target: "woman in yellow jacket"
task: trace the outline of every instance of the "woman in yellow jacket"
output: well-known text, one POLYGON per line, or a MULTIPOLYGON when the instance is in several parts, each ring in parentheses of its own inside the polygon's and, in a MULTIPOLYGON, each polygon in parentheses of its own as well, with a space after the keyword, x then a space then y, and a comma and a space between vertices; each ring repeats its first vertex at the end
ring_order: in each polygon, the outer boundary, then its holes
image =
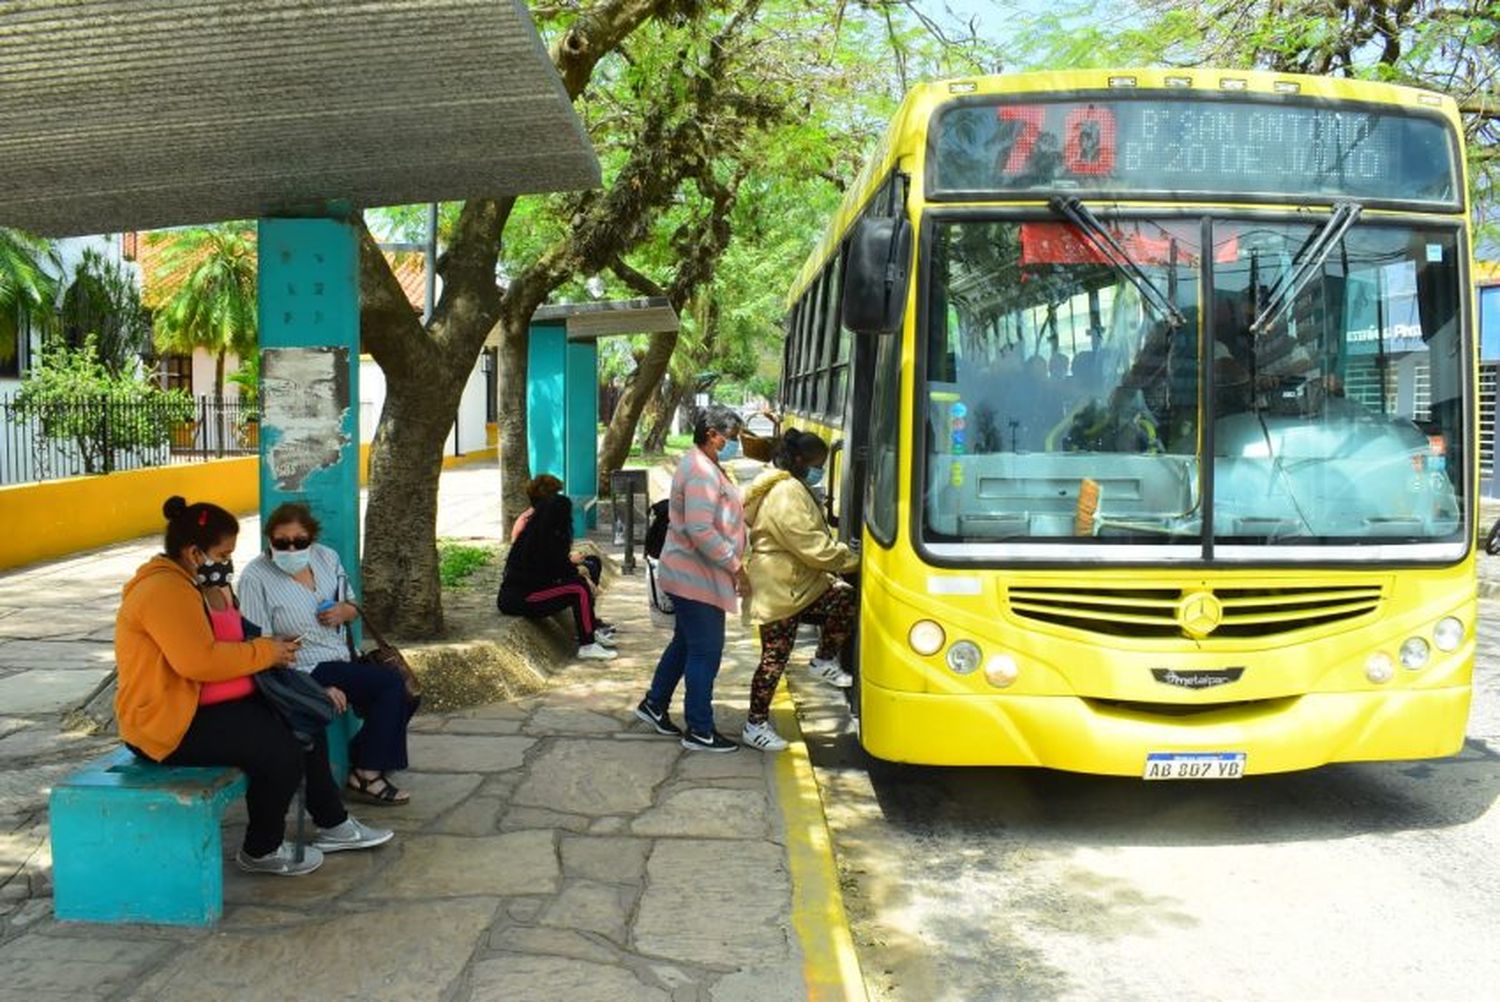
POLYGON ((139 756, 168 765, 234 766, 246 772, 248 824, 236 863, 248 872, 298 875, 316 870, 326 852, 369 848, 389 840, 392 832, 362 825, 345 811, 329 769, 326 742, 319 737, 311 751, 303 748, 284 722, 257 693, 251 677, 266 668, 292 664, 298 641, 266 637, 228 642, 217 637, 218 618, 239 620, 238 609, 226 602, 239 523, 223 507, 171 497, 162 508, 167 520, 164 552, 142 565, 125 588, 116 621, 115 641, 118 681, 115 709, 121 739, 139 756), (307 784, 307 808, 319 830, 298 860, 296 847, 284 841, 285 814, 304 776, 307 784))
POLYGON ((772 465, 752 483, 743 502, 751 546, 744 565, 752 587, 744 609, 747 623, 759 626, 763 654, 752 682, 749 716, 742 736, 745 744, 767 751, 780 751, 787 746, 768 721, 770 701, 786 667, 800 622, 821 623, 820 640, 810 667, 814 676, 837 687, 848 687, 854 680, 839 664, 839 653, 852 631, 855 609, 853 588, 836 576, 857 569, 859 560, 846 545, 834 539, 810 488, 820 481, 829 453, 828 445, 816 435, 791 429, 779 441, 772 465))

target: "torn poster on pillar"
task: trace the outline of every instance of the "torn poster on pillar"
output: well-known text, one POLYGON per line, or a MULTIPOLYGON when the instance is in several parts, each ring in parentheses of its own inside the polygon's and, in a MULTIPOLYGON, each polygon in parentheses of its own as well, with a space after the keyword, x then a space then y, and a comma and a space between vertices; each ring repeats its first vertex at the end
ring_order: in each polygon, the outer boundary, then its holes
POLYGON ((334 468, 351 440, 349 431, 350 385, 348 349, 343 347, 263 348, 261 359, 262 436, 266 444, 264 457, 280 491, 295 492, 302 490, 308 477, 319 470, 334 468))

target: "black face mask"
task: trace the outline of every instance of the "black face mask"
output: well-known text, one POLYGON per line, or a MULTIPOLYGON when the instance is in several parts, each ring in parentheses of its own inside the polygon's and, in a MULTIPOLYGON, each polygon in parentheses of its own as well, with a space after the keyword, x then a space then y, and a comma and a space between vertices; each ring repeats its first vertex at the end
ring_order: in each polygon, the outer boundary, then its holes
POLYGON ((200 565, 196 574, 199 585, 225 587, 229 585, 234 572, 232 559, 227 559, 221 562, 210 562, 200 565))

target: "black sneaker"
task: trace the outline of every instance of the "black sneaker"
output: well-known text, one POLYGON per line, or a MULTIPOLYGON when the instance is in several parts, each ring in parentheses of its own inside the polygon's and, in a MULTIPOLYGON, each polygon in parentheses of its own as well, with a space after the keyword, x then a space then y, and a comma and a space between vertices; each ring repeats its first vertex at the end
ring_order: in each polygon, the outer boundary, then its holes
POLYGON ((722 753, 729 753, 739 750, 740 744, 726 737, 715 730, 706 736, 697 734, 690 731, 684 732, 681 742, 682 747, 689 750, 722 753))
POLYGON ((670 719, 666 711, 659 711, 652 707, 646 699, 642 699, 635 710, 635 717, 651 725, 658 734, 669 736, 682 736, 682 731, 670 719))

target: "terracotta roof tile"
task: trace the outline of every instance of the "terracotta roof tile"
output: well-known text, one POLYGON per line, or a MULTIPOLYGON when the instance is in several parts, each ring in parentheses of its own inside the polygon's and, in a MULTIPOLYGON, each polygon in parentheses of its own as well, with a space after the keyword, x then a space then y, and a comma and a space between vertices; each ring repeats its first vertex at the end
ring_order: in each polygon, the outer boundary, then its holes
POLYGON ((406 296, 416 312, 422 313, 425 305, 425 254, 413 251, 385 251, 383 252, 406 296))
MULTIPOLYGON (((142 303, 152 309, 158 308, 172 290, 176 288, 198 262, 199 257, 186 257, 168 271, 162 272, 163 262, 169 249, 169 242, 159 239, 152 239, 153 233, 137 234, 135 257, 142 275, 142 303)), ((413 251, 384 251, 385 255, 399 284, 415 311, 421 314, 425 303, 425 254, 413 251)))

